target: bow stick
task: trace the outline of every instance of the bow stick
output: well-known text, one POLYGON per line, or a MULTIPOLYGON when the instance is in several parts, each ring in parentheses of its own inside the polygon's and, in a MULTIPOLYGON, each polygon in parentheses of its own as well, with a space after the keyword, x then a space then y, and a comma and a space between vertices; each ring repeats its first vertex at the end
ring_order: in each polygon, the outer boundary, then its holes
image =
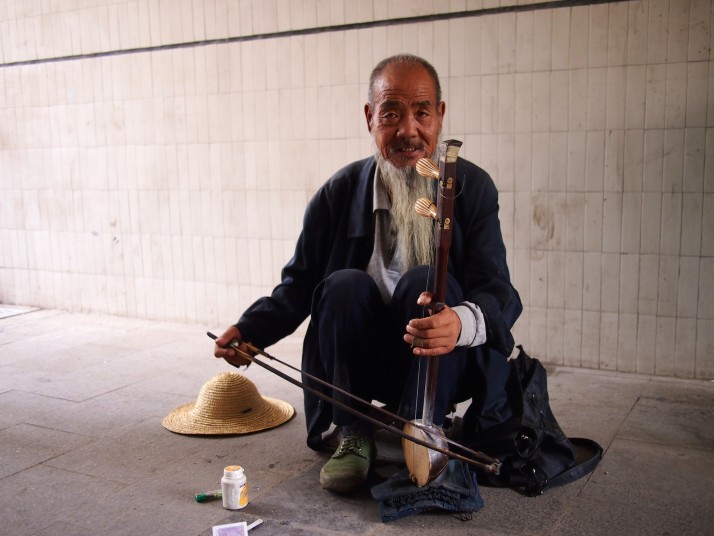
MULTIPOLYGON (((481 452, 475 451, 452 440, 447 440, 447 442, 472 455, 474 459, 442 448, 432 443, 412 436, 346 404, 318 390, 313 388, 258 359, 253 355, 241 349, 239 344, 244 344, 250 351, 274 361, 295 371, 314 381, 367 406, 383 415, 406 424, 408 421, 400 416, 392 413, 333 385, 315 376, 305 372, 269 354, 263 350, 245 341, 232 340, 228 345, 242 357, 275 374, 289 382, 314 395, 349 412, 354 415, 393 434, 445 455, 466 462, 490 474, 499 474, 501 462, 481 452), (482 463, 475 458, 483 459, 482 463)), ((217 336, 210 332, 206 333, 211 339, 216 340, 217 336)))

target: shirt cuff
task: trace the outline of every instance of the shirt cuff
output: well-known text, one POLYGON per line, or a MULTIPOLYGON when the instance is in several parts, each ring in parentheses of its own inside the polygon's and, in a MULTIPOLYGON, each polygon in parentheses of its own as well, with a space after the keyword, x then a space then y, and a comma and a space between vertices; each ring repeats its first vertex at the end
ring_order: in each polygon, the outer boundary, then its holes
POLYGON ((461 347, 473 347, 481 345, 487 341, 485 325, 485 319, 480 307, 470 302, 464 302, 451 308, 459 316, 461 323, 461 331, 456 346, 461 347))

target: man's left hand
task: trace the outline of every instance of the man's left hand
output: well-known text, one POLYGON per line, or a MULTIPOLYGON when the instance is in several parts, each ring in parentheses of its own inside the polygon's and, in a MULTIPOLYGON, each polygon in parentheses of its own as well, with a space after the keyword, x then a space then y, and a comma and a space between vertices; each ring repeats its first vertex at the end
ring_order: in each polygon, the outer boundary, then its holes
MULTIPOLYGON (((403 338, 405 342, 413 346, 413 354, 419 356, 440 356, 450 353, 455 347, 461 331, 461 323, 457 314, 446 305, 441 311, 424 318, 411 319, 406 328, 406 332, 403 338)), ((418 298, 417 303, 422 306, 426 306, 432 302, 432 294, 424 291, 418 298)))

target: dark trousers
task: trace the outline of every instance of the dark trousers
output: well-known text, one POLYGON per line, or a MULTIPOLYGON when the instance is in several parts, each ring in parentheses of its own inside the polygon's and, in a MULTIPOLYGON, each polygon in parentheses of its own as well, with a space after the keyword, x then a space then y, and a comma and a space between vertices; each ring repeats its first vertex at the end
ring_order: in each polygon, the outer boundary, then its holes
MULTIPOLYGON (((351 269, 336 271, 325 280, 318 294, 314 297, 312 319, 317 327, 320 364, 328 382, 365 400, 382 402, 393 408, 398 408, 398 414, 407 419, 421 418, 427 357, 415 357, 403 337, 409 320, 427 315, 428 311, 416 304, 420 292, 432 287, 429 267, 421 266, 408 271, 398 282, 390 304, 385 305, 373 279, 365 272, 351 269)), ((467 349, 458 348, 449 354, 439 358, 439 371, 433 418, 435 424, 442 425, 451 405, 471 397, 466 375, 467 363, 467 349)), ((363 425, 350 413, 332 404, 332 422, 337 425, 359 426, 363 425)), ((448 277, 446 304, 456 304, 463 301, 462 291, 455 279, 448 277)), ((335 398, 357 409, 364 410, 361 405, 338 393, 334 393, 335 398)))

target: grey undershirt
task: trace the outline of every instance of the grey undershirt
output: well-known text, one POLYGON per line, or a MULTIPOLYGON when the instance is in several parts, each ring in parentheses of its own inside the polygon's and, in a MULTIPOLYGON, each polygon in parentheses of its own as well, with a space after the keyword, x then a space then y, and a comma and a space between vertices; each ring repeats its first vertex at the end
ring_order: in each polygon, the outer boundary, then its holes
MULTIPOLYGON (((391 228, 390 203, 386 189, 379 177, 378 169, 374 178, 374 194, 373 203, 374 209, 375 231, 374 250, 366 271, 375 281, 385 303, 389 303, 395 287, 402 274, 396 246, 397 237, 391 228)), ((473 347, 486 343, 485 319, 481 309, 476 305, 470 302, 465 301, 451 308, 458 315, 461 322, 461 330, 456 346, 473 347)))

